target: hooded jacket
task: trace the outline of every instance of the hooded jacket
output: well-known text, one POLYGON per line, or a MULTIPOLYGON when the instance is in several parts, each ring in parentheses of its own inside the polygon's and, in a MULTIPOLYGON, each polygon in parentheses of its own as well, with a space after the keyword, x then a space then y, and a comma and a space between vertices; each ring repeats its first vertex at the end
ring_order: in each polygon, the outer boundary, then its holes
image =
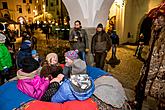
POLYGON ((18 79, 17 87, 18 89, 29 96, 30 96, 36 99, 41 99, 42 95, 44 94, 47 89, 49 84, 49 80, 47 80, 44 78, 39 78, 41 77, 37 75, 37 73, 38 75, 37 70, 30 73, 26 73, 20 70, 17 72, 17 76, 19 80, 18 79))
POLYGON ((23 42, 21 45, 20 50, 17 55, 16 62, 18 67, 21 68, 22 68, 22 66, 21 61, 26 57, 31 57, 32 56, 31 51, 31 50, 30 46, 23 42))
POLYGON ((4 67, 8 66, 6 67, 9 68, 12 66, 12 62, 10 54, 6 46, 4 45, 6 44, 0 43, 0 70, 1 72, 4 68, 4 67))
POLYGON ((102 52, 109 51, 111 46, 111 40, 109 38, 108 34, 104 31, 100 32, 96 32, 96 34, 92 37, 91 50, 92 54, 94 54, 96 52, 102 52))

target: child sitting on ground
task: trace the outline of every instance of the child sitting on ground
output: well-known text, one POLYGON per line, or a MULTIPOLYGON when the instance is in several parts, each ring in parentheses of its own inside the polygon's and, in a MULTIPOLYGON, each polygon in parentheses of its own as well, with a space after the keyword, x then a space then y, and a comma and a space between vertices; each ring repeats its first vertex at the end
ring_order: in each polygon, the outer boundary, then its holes
POLYGON ((60 83, 63 79, 64 75, 60 73, 62 73, 62 68, 58 62, 58 57, 56 53, 49 53, 46 57, 46 61, 48 61, 44 63, 46 64, 42 67, 40 74, 41 77, 50 77, 48 78, 52 81, 49 83, 51 83, 48 88, 44 95, 43 95, 41 99, 42 101, 46 101, 50 102, 51 101, 51 97, 55 94, 58 89, 60 85, 60 83))
POLYGON ((89 77, 86 71, 86 62, 78 58, 78 55, 76 51, 75 51, 72 50, 65 53, 65 59, 66 63, 64 69, 65 69, 64 73, 65 79, 57 92, 55 93, 51 99, 52 102, 62 102, 62 103, 66 101, 73 100, 85 100, 90 97, 93 93, 95 88, 94 89, 94 84, 93 80, 89 77))

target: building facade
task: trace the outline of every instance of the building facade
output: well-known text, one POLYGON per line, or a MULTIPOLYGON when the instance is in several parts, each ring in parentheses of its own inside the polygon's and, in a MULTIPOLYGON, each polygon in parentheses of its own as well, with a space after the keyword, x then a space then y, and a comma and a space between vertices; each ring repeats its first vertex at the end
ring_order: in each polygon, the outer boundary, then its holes
POLYGON ((11 19, 21 23, 27 22, 30 23, 33 21, 35 13, 34 10, 35 10, 35 6, 36 0, 1 0, 0 3, 0 10, 2 14, 2 18, 3 16, 4 18, 5 14, 8 14, 10 18, 11 19))

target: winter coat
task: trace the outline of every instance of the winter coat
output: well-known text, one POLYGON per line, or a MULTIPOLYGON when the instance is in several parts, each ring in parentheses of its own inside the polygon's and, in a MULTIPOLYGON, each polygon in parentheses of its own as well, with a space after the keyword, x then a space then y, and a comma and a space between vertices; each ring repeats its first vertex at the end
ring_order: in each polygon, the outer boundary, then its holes
POLYGON ((96 52, 104 52, 109 51, 111 46, 111 42, 108 35, 105 31, 101 31, 103 32, 96 32, 96 34, 92 37, 91 50, 92 54, 94 54, 96 52))
MULTIPOLYGON (((150 63, 149 66, 149 70, 146 84, 145 91, 145 95, 148 95, 157 99, 164 99, 165 97, 165 80, 164 82, 165 78, 165 48, 165 27, 164 27, 159 31, 161 32, 154 32, 153 30, 151 41, 152 44, 153 40, 154 35, 157 38, 155 43, 154 44, 153 51, 151 57, 150 63)), ((144 72, 142 68, 141 74, 144 74, 145 70, 144 72)))
POLYGON ((89 99, 82 101, 76 101, 78 100, 65 102, 63 104, 61 103, 56 103, 46 102, 35 100, 28 103, 24 105, 22 105, 24 106, 20 108, 23 108, 18 110, 98 110, 97 105, 90 97, 89 99))
POLYGON ((83 51, 85 51, 85 49, 89 49, 88 39, 87 32, 86 33, 85 29, 78 29, 80 30, 73 29, 71 32, 69 39, 70 43, 71 41, 71 46, 72 50, 76 50, 77 49, 82 52, 83 51), (77 35, 77 39, 76 37, 77 35))
POLYGON ((0 109, 3 110, 14 110, 14 108, 18 108, 20 105, 29 101, 34 100, 33 98, 23 93, 17 89, 16 84, 17 86, 17 81, 10 81, 12 82, 8 82, 0 86, 0 109))
POLYGON ((51 65, 52 66, 46 65, 48 66, 43 66, 41 70, 40 75, 42 77, 46 77, 51 76, 53 78, 57 77, 58 74, 62 73, 62 71, 63 71, 61 66, 51 65))
MULTIPOLYGON (((31 79, 32 74, 28 79, 27 76, 19 78, 17 85, 17 88, 24 93, 36 99, 41 99, 42 95, 44 94, 47 89, 49 84, 49 80, 47 80, 44 78, 39 78, 41 77, 37 75, 37 72, 36 75, 32 78, 31 79)), ((22 74, 24 74, 23 72, 22 74)), ((26 74, 28 74, 27 72, 26 74)))
POLYGON ((85 100, 89 98, 93 93, 95 88, 94 86, 94 82, 92 79, 91 82, 92 82, 91 87, 85 90, 81 90, 81 93, 80 91, 76 91, 76 90, 71 84, 70 80, 65 80, 62 84, 57 92, 55 93, 51 99, 52 102, 56 102, 61 103, 68 101, 75 100, 85 100))
POLYGON ((26 57, 31 57, 32 56, 31 52, 31 48, 27 45, 24 43, 23 42, 20 48, 20 50, 17 54, 16 61, 18 67, 21 68, 22 68, 22 65, 21 61, 26 57))
POLYGON ((12 64, 11 56, 6 46, 5 45, 5 44, 0 43, 0 71, 2 71, 6 65, 7 68, 9 68, 13 65, 12 64))
POLYGON ((113 33, 110 37, 112 41, 112 44, 119 44, 119 39, 118 35, 113 33))

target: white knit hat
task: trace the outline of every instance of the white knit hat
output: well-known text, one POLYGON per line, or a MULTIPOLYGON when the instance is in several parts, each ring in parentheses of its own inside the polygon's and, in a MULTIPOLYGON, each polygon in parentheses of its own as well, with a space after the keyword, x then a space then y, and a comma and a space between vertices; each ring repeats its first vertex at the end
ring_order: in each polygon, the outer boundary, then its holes
POLYGON ((51 61, 51 59, 54 57, 57 61, 58 63, 58 55, 55 53, 49 53, 46 57, 46 59, 50 65, 51 61))
POLYGON ((0 43, 5 43, 6 36, 4 34, 0 33, 0 43))

